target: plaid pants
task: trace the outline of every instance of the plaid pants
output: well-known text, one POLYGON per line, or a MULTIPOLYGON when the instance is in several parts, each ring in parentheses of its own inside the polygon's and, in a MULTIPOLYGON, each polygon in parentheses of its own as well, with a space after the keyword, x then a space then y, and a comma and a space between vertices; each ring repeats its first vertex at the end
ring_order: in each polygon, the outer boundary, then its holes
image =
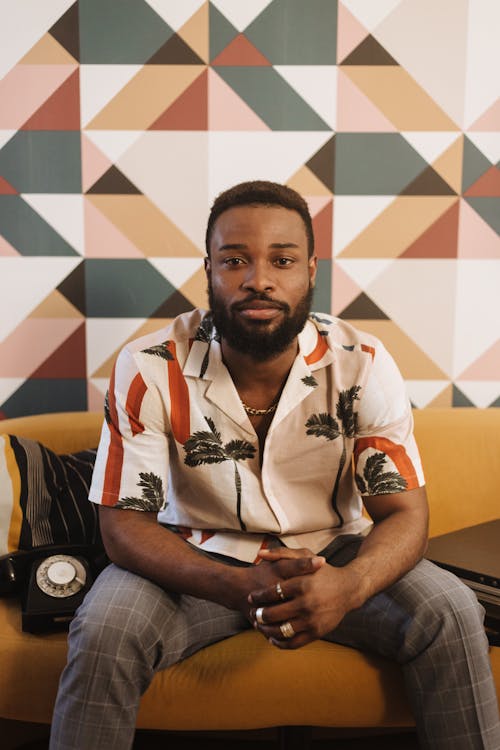
MULTIPOLYGON (((132 746, 139 700, 157 671, 168 667, 204 647, 250 627, 242 615, 216 604, 185 595, 169 595, 154 584, 111 564, 99 577, 80 608, 70 630, 68 662, 61 678, 52 724, 50 750, 126 750, 132 746)), ((401 664, 422 750, 500 750, 500 726, 497 701, 482 621, 483 613, 473 593, 454 576, 424 560, 392 587, 368 600, 363 607, 350 613, 326 639, 383 655, 401 664)), ((358 538, 345 537, 336 541, 323 552, 331 565, 342 566, 356 555, 360 542, 358 538)))

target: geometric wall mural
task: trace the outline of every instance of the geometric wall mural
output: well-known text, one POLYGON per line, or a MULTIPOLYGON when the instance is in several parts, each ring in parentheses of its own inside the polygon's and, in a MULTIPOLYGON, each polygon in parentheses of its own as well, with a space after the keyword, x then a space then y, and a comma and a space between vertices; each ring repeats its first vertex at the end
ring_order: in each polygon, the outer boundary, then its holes
POLYGON ((255 0, 53 0, 3 4, 0 45, 0 418, 51 411, 101 409, 114 357, 125 341, 161 326, 182 311, 207 304, 203 266, 205 222, 214 196, 237 181, 258 178, 283 181, 305 195, 313 216, 320 265, 314 307, 335 314, 380 337, 398 361, 414 406, 500 407, 500 65, 498 37, 500 5, 497 0, 255 0))

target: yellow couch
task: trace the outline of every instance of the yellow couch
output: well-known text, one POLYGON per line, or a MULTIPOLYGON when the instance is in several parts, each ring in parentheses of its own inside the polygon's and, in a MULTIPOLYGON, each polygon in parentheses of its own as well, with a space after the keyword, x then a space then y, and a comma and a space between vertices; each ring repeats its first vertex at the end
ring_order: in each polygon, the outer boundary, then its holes
MULTIPOLYGON (((157 675, 141 702, 137 725, 141 728, 165 730, 240 730, 279 726, 351 727, 408 727, 414 724, 404 694, 403 684, 399 668, 381 658, 320 641, 295 652, 284 652, 271 647, 262 636, 252 631, 243 633, 203 650, 183 662, 157 675)), ((431 536, 498 517, 500 478, 500 409, 472 409, 430 409, 415 412, 415 427, 425 469, 431 510, 431 536)), ((0 718, 29 722, 50 723, 58 681, 66 656, 66 634, 31 635, 21 632, 19 604, 14 599, 0 599, 0 718)), ((59 453, 97 446, 101 414, 81 413, 41 415, 1 421, 0 431, 38 440, 59 453)), ((500 648, 492 647, 491 658, 496 681, 500 686, 500 648)))

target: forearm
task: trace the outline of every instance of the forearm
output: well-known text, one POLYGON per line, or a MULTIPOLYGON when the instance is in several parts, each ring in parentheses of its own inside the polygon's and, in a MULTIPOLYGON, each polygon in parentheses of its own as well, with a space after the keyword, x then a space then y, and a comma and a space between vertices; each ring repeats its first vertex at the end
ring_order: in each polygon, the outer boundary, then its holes
POLYGON ((363 542, 356 558, 346 566, 346 572, 353 574, 355 586, 355 606, 360 606, 373 595, 385 589, 404 575, 421 559, 426 549, 428 529, 428 512, 424 489, 414 490, 415 503, 394 511, 379 520, 375 519, 374 527, 363 542))

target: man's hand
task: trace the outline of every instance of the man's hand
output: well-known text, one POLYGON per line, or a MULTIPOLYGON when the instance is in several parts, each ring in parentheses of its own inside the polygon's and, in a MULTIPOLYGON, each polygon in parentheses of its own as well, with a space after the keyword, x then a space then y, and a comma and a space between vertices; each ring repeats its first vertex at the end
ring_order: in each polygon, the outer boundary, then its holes
MULTIPOLYGON (((252 606, 250 613, 254 626, 258 630, 275 645, 284 649, 295 649, 322 637, 333 630, 348 612, 356 606, 356 598, 357 576, 347 568, 335 568, 326 564, 325 558, 318 558, 325 562, 309 575, 297 575, 280 580, 279 589, 276 583, 252 592, 249 597, 249 602, 252 606), (260 623, 256 618, 258 612, 260 623)), ((313 553, 308 550, 293 550, 286 547, 263 551, 260 555, 262 559, 274 565, 283 564, 285 560, 314 559, 313 553)))

